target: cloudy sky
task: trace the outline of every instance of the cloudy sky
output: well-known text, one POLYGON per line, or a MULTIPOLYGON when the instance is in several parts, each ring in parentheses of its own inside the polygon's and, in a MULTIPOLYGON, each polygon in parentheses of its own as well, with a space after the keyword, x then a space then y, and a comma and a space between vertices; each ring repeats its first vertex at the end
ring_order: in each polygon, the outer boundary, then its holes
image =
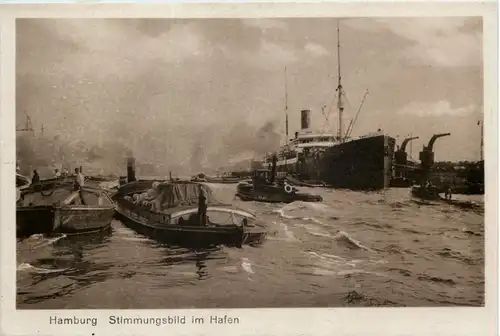
MULTIPOLYGON (((18 124, 29 113, 36 128, 44 124, 46 137, 58 135, 64 140, 84 140, 89 146, 119 143, 132 150, 139 160, 179 162, 188 166, 192 152, 212 165, 272 149, 284 132, 284 67, 287 67, 290 126, 290 135, 299 127, 300 109, 311 108, 313 127, 336 131, 337 123, 334 101, 337 76, 336 30, 337 19, 208 19, 186 20, 158 19, 23 19, 17 21, 17 112, 18 124), (326 105, 331 115, 328 127, 320 108, 326 105)), ((473 160, 479 158, 479 129, 476 123, 482 118, 483 84, 481 18, 344 19, 340 20, 342 77, 347 96, 345 124, 354 116, 366 90, 370 91, 353 132, 354 136, 381 129, 400 140, 410 133, 421 137, 413 145, 413 157, 417 158, 423 143, 434 133, 451 132, 453 136, 439 140, 435 147, 437 160, 473 160)))

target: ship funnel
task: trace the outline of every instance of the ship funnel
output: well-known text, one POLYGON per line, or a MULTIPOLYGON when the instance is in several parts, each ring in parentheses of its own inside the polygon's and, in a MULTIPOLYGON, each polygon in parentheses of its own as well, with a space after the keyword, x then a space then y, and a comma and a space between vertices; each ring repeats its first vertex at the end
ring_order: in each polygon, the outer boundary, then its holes
POLYGON ((132 182, 136 181, 136 174, 135 159, 132 157, 128 157, 127 160, 127 180, 129 183, 132 182))
POLYGON ((302 110, 301 113, 301 128, 302 130, 307 129, 309 129, 310 125, 310 110, 302 110))

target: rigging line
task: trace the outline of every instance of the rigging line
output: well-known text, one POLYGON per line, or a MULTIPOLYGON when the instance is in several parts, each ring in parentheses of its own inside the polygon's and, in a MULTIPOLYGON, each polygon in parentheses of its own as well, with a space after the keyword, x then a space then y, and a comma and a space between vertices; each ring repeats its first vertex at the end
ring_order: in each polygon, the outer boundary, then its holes
POLYGON ((325 132, 325 128, 328 123, 329 119, 328 121, 328 117, 325 113, 324 110, 327 106, 328 105, 324 105, 322 108, 322 113, 325 119, 323 126, 321 130, 321 132, 322 136, 325 132))
POLYGON ((285 144, 288 144, 289 134, 289 129, 288 110, 288 93, 287 74, 287 69, 286 65, 284 69, 285 91, 285 134, 285 144))
POLYGON ((354 118, 352 122, 352 126, 347 130, 349 131, 346 135, 346 136, 350 136, 356 123, 361 110, 365 101, 367 96, 368 96, 369 92, 367 89, 364 94, 363 98, 358 109, 354 118))
MULTIPOLYGON (((348 97, 347 93, 344 89, 342 93, 342 94, 345 99, 344 100, 345 104, 347 107, 346 111, 351 111, 353 110, 352 105, 349 100, 348 97)), ((349 123, 346 131, 344 137, 347 137, 349 133, 349 129, 351 128, 353 123, 354 117, 351 117, 351 119, 349 123)))
POLYGON ((324 133, 326 128, 332 127, 329 124, 329 118, 332 111, 333 107, 337 101, 337 99, 336 95, 335 95, 332 100, 332 102, 329 106, 329 109, 327 114, 325 117, 326 120, 325 121, 322 129, 322 133, 324 133))
MULTIPOLYGON (((324 133, 324 132, 327 127, 330 128, 330 132, 334 130, 331 130, 331 126, 329 123, 329 118, 332 112, 333 106, 335 106, 336 103, 338 98, 336 94, 334 93, 332 97, 332 102, 329 106, 328 112, 324 119, 326 119, 324 125, 323 123, 322 133, 324 133)), ((336 76, 332 76, 332 77, 334 80, 336 76)))
POLYGON ((340 27, 339 20, 337 20, 337 62, 338 84, 336 91, 338 96, 338 138, 340 142, 342 142, 343 134, 343 111, 344 109, 342 99, 343 88, 341 82, 341 69, 340 46, 340 27))

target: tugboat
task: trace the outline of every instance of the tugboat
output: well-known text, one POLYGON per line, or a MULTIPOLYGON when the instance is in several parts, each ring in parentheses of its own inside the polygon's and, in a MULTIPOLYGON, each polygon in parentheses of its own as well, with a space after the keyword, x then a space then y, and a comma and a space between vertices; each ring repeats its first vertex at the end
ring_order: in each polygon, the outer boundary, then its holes
POLYGON ((323 200, 321 196, 304 193, 297 193, 298 190, 289 184, 285 179, 282 184, 276 183, 276 168, 277 156, 273 157, 272 170, 264 169, 260 169, 254 170, 251 182, 242 182, 238 184, 236 194, 242 201, 256 201, 272 203, 290 203, 294 201, 316 202, 320 202, 323 200))

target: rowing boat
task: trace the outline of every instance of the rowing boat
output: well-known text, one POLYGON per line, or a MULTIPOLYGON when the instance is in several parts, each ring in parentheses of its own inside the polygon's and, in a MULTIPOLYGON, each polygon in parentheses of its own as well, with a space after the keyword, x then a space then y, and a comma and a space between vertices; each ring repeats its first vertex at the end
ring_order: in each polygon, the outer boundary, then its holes
POLYGON ((417 204, 426 205, 436 205, 439 203, 430 203, 427 201, 433 201, 437 202, 444 203, 454 206, 459 207, 465 210, 481 210, 482 208, 481 206, 475 203, 470 201, 449 199, 441 196, 436 188, 427 188, 418 186, 414 186, 411 190, 411 195, 420 200, 424 200, 417 204))

